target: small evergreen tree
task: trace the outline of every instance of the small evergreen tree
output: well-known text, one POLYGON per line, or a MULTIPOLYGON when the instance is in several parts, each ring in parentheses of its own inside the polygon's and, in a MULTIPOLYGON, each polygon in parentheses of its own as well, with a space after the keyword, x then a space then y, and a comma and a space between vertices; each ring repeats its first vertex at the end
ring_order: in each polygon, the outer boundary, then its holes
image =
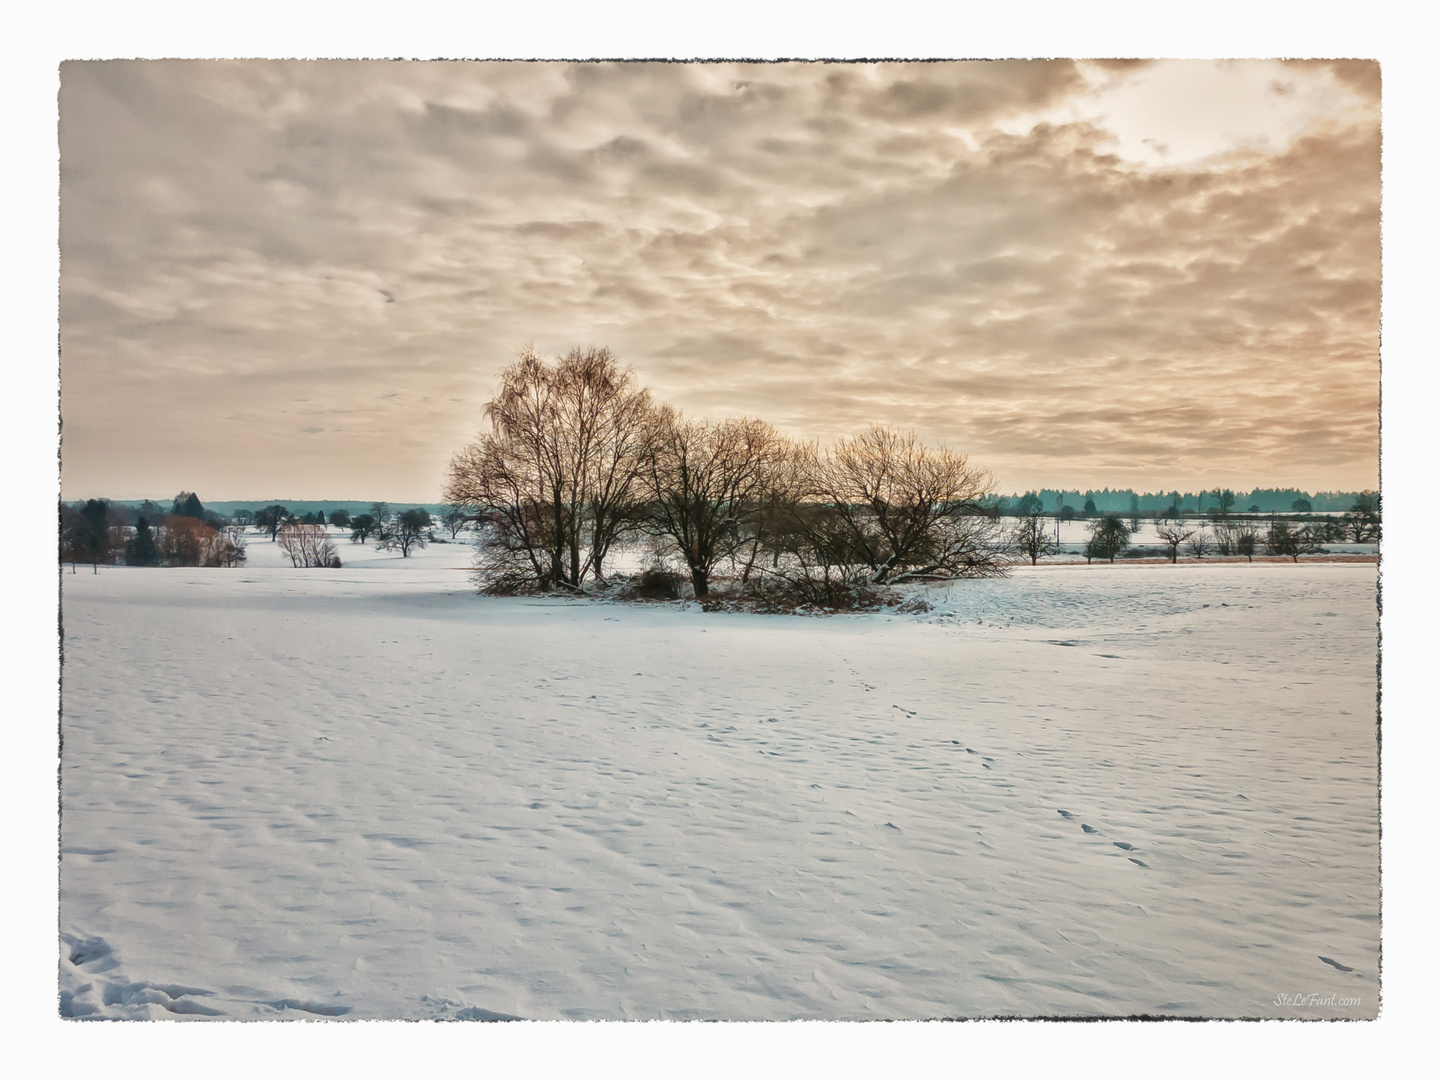
POLYGON ((125 561, 128 566, 157 566, 159 562, 159 554, 154 535, 147 517, 141 514, 137 522, 135 535, 125 542, 125 561))
POLYGON ((205 510, 197 496, 192 492, 183 491, 175 497, 172 508, 172 516, 179 517, 187 517, 202 521, 205 519, 205 510))
POLYGON ((110 510, 107 501, 96 499, 89 499, 80 510, 80 524, 76 535, 77 553, 82 560, 91 561, 94 572, 98 574, 98 562, 110 560, 111 545, 110 532, 110 510))

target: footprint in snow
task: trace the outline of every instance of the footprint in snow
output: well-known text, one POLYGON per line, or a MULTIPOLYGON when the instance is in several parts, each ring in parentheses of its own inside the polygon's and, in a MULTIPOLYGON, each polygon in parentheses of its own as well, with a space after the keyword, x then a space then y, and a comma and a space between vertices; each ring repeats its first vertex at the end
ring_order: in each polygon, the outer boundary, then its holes
POLYGON ((1098 833, 1098 830, 1086 824, 1082 823, 1082 830, 1087 834, 1094 834, 1098 833))
POLYGON ((1126 851, 1132 851, 1136 849, 1129 843, 1116 841, 1118 842, 1113 842, 1116 847, 1126 851))
POLYGON ((77 966, 87 965, 112 956, 112 949, 104 939, 96 937, 82 940, 78 942, 73 946, 69 956, 70 963, 77 966))
POLYGON ((1340 971, 1349 973, 1354 972, 1354 968, 1342 964, 1334 960, 1324 956, 1318 956, 1319 959, 1326 964, 1331 966, 1340 971))
POLYGON ((1143 868, 1148 868, 1148 865, 1144 862, 1137 858, 1130 857, 1129 861, 1143 868))
POLYGON ((1057 813, 1064 818, 1068 820, 1073 818, 1073 814, 1071 812, 1064 810, 1057 810, 1057 813))

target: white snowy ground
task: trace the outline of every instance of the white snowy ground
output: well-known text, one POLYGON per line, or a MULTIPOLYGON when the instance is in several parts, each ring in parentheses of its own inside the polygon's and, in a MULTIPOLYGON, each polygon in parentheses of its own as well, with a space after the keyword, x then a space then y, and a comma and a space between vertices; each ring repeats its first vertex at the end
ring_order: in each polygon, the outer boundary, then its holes
POLYGON ((932 613, 804 618, 472 595, 464 545, 433 546, 410 560, 341 543, 344 570, 293 570, 267 540, 251 540, 251 566, 236 570, 86 568, 62 576, 64 643, 60 990, 63 1013, 116 1018, 918 1018, 1003 1015, 1375 1016, 1379 962, 1374 565, 1045 566, 934 591, 932 613), (1316 995, 1328 1004, 1278 1005, 1280 995, 1316 995))

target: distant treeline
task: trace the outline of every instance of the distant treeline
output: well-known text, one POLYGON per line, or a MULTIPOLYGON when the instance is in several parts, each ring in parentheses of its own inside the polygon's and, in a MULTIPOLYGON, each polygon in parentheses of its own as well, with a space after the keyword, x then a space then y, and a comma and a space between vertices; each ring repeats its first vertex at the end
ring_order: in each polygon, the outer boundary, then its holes
MULTIPOLYGON (((1135 493, 1132 489, 1106 489, 1039 489, 1016 494, 992 496, 986 501, 1004 515, 1019 512, 1021 499, 1028 495, 1039 497, 1043 513, 1053 514, 1068 504, 1079 516, 1091 500, 1097 513, 1137 511, 1143 514, 1161 513, 1176 505, 1182 513, 1202 512, 1219 506, 1214 488, 1200 493, 1175 491, 1135 493)), ((1232 512, 1291 513, 1302 499, 1316 512, 1350 510, 1362 492, 1325 491, 1312 493, 1292 488, 1260 488, 1233 492, 1232 512)), ((271 499, 242 501, 210 501, 205 504, 209 511, 229 519, 248 511, 255 512, 271 505, 282 505, 298 517, 324 513, 327 520, 334 511, 341 510, 352 516, 370 511, 375 503, 349 500, 301 500, 271 499)), ((123 513, 157 506, 149 500, 106 500, 113 510, 123 513)), ((419 504, 393 504, 422 509, 439 518, 449 507, 445 503, 419 504)))
MULTIPOLYGON (((375 506, 375 501, 263 499, 265 500, 211 501, 205 502, 205 509, 224 518, 234 518, 247 511, 253 514, 271 505, 282 505, 298 517, 323 513, 327 521, 334 511, 341 510, 352 516, 368 512, 375 506)), ((152 500, 107 500, 108 505, 116 512, 135 511, 140 512, 160 505, 152 500)), ((407 502, 393 502, 389 505, 423 509, 435 516, 441 516, 447 508, 443 503, 415 504, 407 502)), ((82 500, 75 505, 84 505, 82 500)), ((163 502, 168 506, 170 499, 163 502)))
POLYGON ((1001 514, 1014 514, 1023 510, 1022 499, 1039 498, 1041 513, 1054 514, 1068 506, 1078 515, 1086 512, 1086 503, 1093 503, 1094 513, 1157 514, 1176 508, 1182 513, 1198 513, 1219 507, 1222 495, 1231 495, 1230 512, 1289 513, 1296 511, 1349 511, 1363 493, 1332 491, 1311 493, 1292 488, 1258 488, 1250 491, 1208 490, 1200 492, 1153 492, 1137 493, 1132 489, 1052 489, 1046 488, 1018 494, 994 496, 994 504, 1001 514))

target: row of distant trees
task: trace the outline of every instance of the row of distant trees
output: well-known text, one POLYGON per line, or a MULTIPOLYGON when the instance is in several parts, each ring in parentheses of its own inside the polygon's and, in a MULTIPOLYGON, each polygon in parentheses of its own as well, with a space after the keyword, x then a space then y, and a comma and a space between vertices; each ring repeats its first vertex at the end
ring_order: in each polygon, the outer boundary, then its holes
POLYGON ((655 400, 607 349, 590 346, 548 363, 529 348, 501 375, 499 391, 484 409, 490 429, 453 457, 443 497, 488 522, 480 542, 479 573, 482 588, 494 592, 558 589, 577 592, 605 579, 606 558, 626 538, 648 537, 662 556, 683 566, 698 599, 707 598, 718 569, 730 569, 742 588, 784 591, 804 601, 833 605, 867 588, 904 582, 1002 573, 1005 542, 993 513, 980 506, 994 480, 960 453, 923 444, 913 435, 878 426, 825 447, 793 440, 759 418, 695 419, 655 400))
POLYGON ((1330 512, 1347 510, 1360 495, 1373 495, 1373 492, 1342 492, 1336 491, 1309 493, 1291 488, 1257 488, 1250 491, 1239 491, 1219 487, 1198 492, 1138 493, 1132 489, 1066 490, 1048 489, 1032 490, 1017 496, 993 496, 991 502, 1003 516, 1023 516, 1030 513, 1049 513, 1068 519, 1116 513, 1122 516, 1169 517, 1209 515, 1330 512))
POLYGON ((127 525, 106 500, 91 499, 80 505, 59 504, 60 561, 70 562, 74 573, 79 563, 90 563, 95 573, 101 563, 112 563, 120 559, 131 566, 194 566, 235 567, 246 562, 246 546, 243 531, 208 513, 193 492, 180 492, 167 514, 158 504, 148 503, 140 509, 133 526, 127 525))
MULTIPOLYGON (((351 543, 363 544, 373 537, 380 549, 397 550, 406 558, 417 548, 423 548, 433 536, 431 515, 424 508, 414 508, 395 513, 383 501, 372 504, 370 512, 351 516, 347 510, 339 509, 330 513, 328 526, 351 530, 351 543)), ((251 515, 257 526, 270 532, 272 541, 277 540, 296 566, 340 567, 340 560, 326 528, 327 522, 323 511, 308 513, 298 519, 283 506, 276 504, 264 508, 251 515)), ((453 520, 452 540, 465 521, 463 513, 446 514, 447 524, 453 520)))
MULTIPOLYGON (((1256 553, 1289 557, 1298 562, 1300 555, 1322 552, 1324 543, 1351 542, 1359 543, 1376 542, 1379 537, 1378 501, 1372 504, 1366 495, 1341 519, 1303 524, 1274 515, 1267 524, 1250 519, 1219 520, 1208 524, 1178 517, 1158 519, 1154 530, 1162 548, 1168 548, 1171 563, 1175 563, 1182 546, 1197 559, 1215 553, 1221 556, 1243 556, 1252 561, 1256 553)), ((1088 561, 1098 558, 1112 561, 1130 547, 1140 522, 1132 519, 1128 524, 1119 514, 1107 514, 1090 521, 1082 551, 1088 561)), ((1043 557, 1058 554, 1062 549, 1048 519, 1036 514, 1023 515, 1009 535, 1014 549, 1034 565, 1043 557)))
MULTIPOLYGON (((326 525, 350 529, 352 543, 364 543, 372 537, 382 549, 398 550, 405 558, 433 537, 433 521, 422 507, 393 513, 385 503, 373 504, 369 513, 352 516, 343 509, 330 513, 328 523, 323 511, 296 515, 278 503, 253 512, 240 510, 232 519, 206 510, 194 492, 180 492, 168 511, 148 500, 137 509, 117 507, 102 499, 91 499, 81 504, 60 504, 60 560, 75 567, 86 562, 98 573, 98 565, 123 561, 126 565, 232 567, 246 564, 246 524, 268 532, 297 567, 339 567, 342 563, 326 525)), ((464 513, 454 508, 442 518, 453 538, 467 522, 464 513)))

